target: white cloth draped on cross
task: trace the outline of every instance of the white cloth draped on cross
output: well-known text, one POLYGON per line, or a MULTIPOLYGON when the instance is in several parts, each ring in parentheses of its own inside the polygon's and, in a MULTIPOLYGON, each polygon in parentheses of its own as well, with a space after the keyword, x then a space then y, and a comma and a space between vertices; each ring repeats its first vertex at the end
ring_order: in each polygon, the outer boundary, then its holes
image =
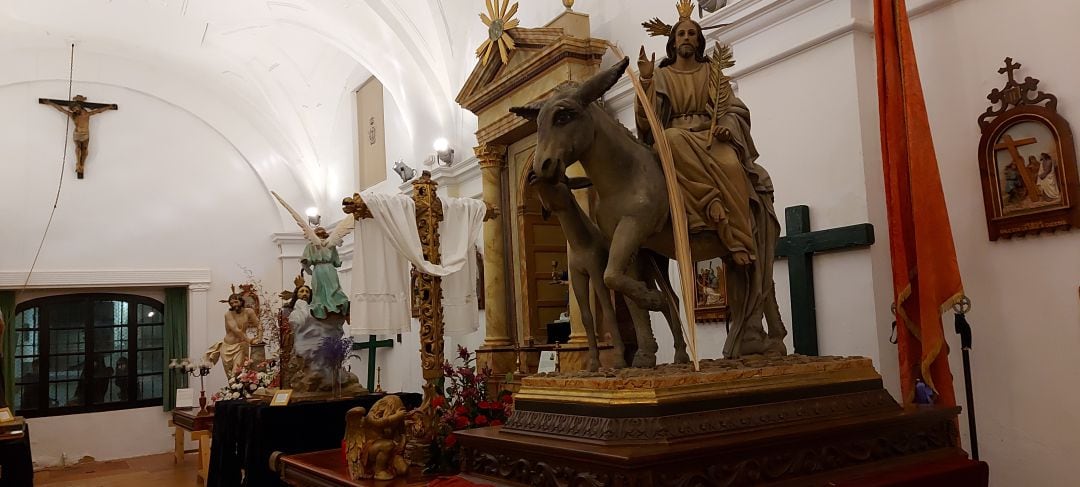
POLYGON ((476 291, 477 271, 475 244, 482 228, 486 207, 482 201, 469 198, 442 198, 444 220, 439 224, 441 264, 433 264, 424 259, 416 222, 414 201, 407 195, 369 194, 362 197, 373 217, 359 220, 354 231, 355 245, 351 302, 351 331, 353 335, 384 335, 411 331, 410 264, 423 273, 442 277, 444 321, 444 334, 458 336, 476 331, 479 326, 476 291))

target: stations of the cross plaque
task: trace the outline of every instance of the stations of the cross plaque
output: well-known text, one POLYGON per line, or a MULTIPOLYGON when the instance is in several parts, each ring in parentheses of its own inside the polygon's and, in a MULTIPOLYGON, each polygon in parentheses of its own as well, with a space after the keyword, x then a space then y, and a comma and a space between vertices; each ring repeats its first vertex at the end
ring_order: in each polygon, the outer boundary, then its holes
POLYGON ((118 105, 101 103, 89 102, 81 95, 77 95, 71 100, 63 100, 39 98, 38 102, 52 107, 68 116, 74 125, 73 141, 75 145, 76 157, 76 172, 79 179, 84 178, 84 168, 87 157, 90 138, 90 117, 101 112, 111 110, 118 110, 118 105))
POLYGON ((787 235, 779 239, 776 248, 776 256, 787 258, 791 300, 793 344, 795 353, 806 355, 818 355, 818 343, 812 259, 815 253, 871 246, 874 242, 874 232, 872 224, 866 223, 816 231, 810 231, 809 207, 803 205, 785 208, 787 235))
POLYGON ((368 350, 368 374, 367 387, 368 391, 375 391, 376 383, 376 352, 378 348, 392 348, 394 344, 394 339, 377 340, 377 335, 369 335, 369 340, 366 342, 353 342, 352 350, 368 350))

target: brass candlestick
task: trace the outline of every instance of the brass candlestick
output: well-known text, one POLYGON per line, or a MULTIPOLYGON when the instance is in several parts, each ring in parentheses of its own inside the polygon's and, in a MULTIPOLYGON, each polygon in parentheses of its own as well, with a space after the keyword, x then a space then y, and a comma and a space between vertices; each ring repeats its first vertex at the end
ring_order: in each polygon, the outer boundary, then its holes
POLYGON ((377 368, 376 384, 374 392, 377 393, 382 393, 386 392, 382 389, 381 384, 381 366, 377 368))

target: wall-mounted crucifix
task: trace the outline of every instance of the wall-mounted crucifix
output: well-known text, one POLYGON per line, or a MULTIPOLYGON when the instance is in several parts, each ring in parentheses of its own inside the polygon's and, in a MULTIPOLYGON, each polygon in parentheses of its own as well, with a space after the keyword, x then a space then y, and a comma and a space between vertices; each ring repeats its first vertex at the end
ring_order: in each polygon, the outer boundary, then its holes
POLYGON ((70 117, 75 126, 73 138, 77 157, 76 166, 77 177, 81 180, 84 176, 84 167, 88 152, 88 147, 90 139, 90 117, 98 113, 109 110, 118 110, 118 106, 114 104, 87 102, 85 96, 77 95, 71 100, 62 100, 39 98, 39 103, 51 106, 70 117))
POLYGON ((818 355, 818 345, 812 259, 815 253, 820 252, 870 246, 874 243, 874 233, 872 224, 867 223, 817 231, 810 231, 809 208, 804 205, 785 208, 787 236, 779 239, 776 248, 776 256, 787 258, 788 262, 789 284, 791 299, 793 340, 795 353, 806 355, 818 355))

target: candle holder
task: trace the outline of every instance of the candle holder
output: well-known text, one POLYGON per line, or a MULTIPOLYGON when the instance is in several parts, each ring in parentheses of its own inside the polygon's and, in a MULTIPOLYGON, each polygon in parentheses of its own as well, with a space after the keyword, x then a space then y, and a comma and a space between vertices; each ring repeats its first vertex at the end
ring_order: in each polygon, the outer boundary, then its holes
POLYGON ((204 361, 196 364, 188 358, 170 359, 169 368, 174 370, 178 370, 200 379, 200 392, 199 403, 200 409, 197 415, 204 415, 208 414, 206 408, 207 400, 205 393, 204 377, 210 374, 213 365, 204 361))

